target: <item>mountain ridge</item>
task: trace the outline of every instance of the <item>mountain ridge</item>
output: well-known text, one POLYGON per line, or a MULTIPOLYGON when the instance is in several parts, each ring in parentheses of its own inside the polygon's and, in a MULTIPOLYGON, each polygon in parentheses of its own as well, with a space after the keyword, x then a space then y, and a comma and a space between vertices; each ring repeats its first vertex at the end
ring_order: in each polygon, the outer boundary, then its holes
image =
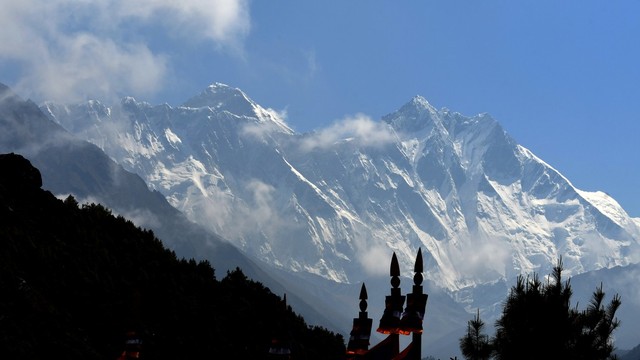
MULTIPOLYGON (((82 112, 60 111, 48 104, 43 107, 53 120, 97 145, 130 170, 138 173, 194 221, 209 224, 245 250, 277 266, 296 271, 311 272, 342 283, 356 281, 370 271, 376 271, 368 258, 389 249, 399 253, 399 261, 409 264, 416 247, 426 247, 431 279, 454 291, 479 282, 512 277, 521 272, 546 271, 560 254, 564 256, 569 274, 638 261, 639 224, 609 204, 610 198, 598 197, 602 211, 585 199, 592 193, 580 192, 560 173, 513 140, 495 119, 486 114, 469 117, 444 109, 438 111, 419 95, 378 122, 359 119, 308 134, 291 133, 262 120, 260 112, 233 114, 223 105, 184 108, 130 102, 131 110, 98 114, 89 130, 73 131, 73 125, 87 118, 82 112), (112 137, 93 129, 107 129, 106 124, 118 124, 121 130, 112 137), (234 223, 231 218, 246 217, 255 210, 254 221, 234 223), (298 240, 283 243, 282 237, 298 240), (597 246, 603 254, 589 250, 597 246)), ((239 90, 216 83, 203 91, 226 89, 245 104, 256 104, 239 90)))
MULTIPOLYGON (((308 321, 337 329, 343 328, 336 325, 336 319, 327 319, 328 314, 320 314, 296 294, 286 290, 295 279, 275 280, 260 261, 247 256, 226 240, 189 220, 171 205, 159 191, 150 191, 144 180, 137 175, 129 172, 111 159, 96 146, 71 134, 52 121, 32 102, 21 98, 4 85, 0 89, 0 152, 10 152, 19 153, 28 158, 42 172, 43 186, 61 198, 73 194, 80 203, 98 203, 106 205, 117 214, 131 219, 139 226, 150 229, 164 242, 165 246, 184 257, 211 261, 221 273, 241 267, 245 274, 269 286, 274 292, 281 293, 289 292, 289 301, 304 313, 308 321)), ((96 101, 91 101, 83 106, 94 114, 111 114, 109 108, 96 101)))
MULTIPOLYGON (((289 134, 266 121, 206 107, 192 108, 153 105, 125 97, 119 104, 107 106, 95 100, 73 105, 44 104, 41 111, 81 138, 90 140, 125 168, 141 175, 150 187, 210 231, 225 227, 226 235, 249 256, 280 268, 275 275, 286 289, 319 288, 302 296, 324 315, 336 310, 331 323, 317 322, 346 333, 360 281, 387 283, 383 277, 391 251, 397 252, 405 276, 410 276, 415 249, 422 246, 426 264, 425 283, 430 285, 430 302, 439 308, 424 320, 436 327, 423 339, 430 349, 442 348, 439 357, 446 357, 458 350, 456 342, 446 341, 460 334, 468 319, 463 310, 491 314, 506 295, 508 280, 518 274, 545 273, 545 267, 568 253, 575 272, 634 262, 634 235, 604 216, 580 195, 567 178, 509 137, 501 127, 478 126, 495 122, 488 114, 467 117, 444 108, 428 114, 436 119, 415 119, 440 122, 441 126, 429 137, 394 130, 388 123, 358 115, 310 133, 289 134), (506 170, 502 156, 517 167, 506 170), (604 245, 601 253, 595 245, 604 245), (481 129, 482 136, 472 136, 481 129)), ((382 299, 388 288, 369 291, 373 299, 382 299)), ((628 219, 614 205, 609 213, 628 219)), ((605 196, 601 205, 611 205, 605 196)))
POLYGON ((231 87, 225 84, 216 82, 210 85, 197 95, 184 102, 180 107, 193 108, 210 108, 219 111, 225 111, 230 114, 242 117, 254 117, 258 119, 262 122, 271 122, 283 132, 292 134, 293 130, 287 126, 284 120, 273 110, 264 108, 252 100, 240 89, 231 87))

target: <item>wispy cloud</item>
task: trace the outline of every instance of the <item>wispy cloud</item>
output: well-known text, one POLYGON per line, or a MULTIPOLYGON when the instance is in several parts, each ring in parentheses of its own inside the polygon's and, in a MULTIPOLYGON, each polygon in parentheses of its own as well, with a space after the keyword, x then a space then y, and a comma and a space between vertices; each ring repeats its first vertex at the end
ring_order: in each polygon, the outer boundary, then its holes
POLYGON ((505 270, 512 258, 512 253, 502 239, 495 238, 484 241, 479 241, 475 244, 465 247, 457 257, 453 259, 456 269, 465 276, 480 278, 485 281, 489 281, 494 278, 496 274, 504 274, 505 270))
POLYGON ((391 128, 384 123, 372 120, 371 118, 363 114, 358 114, 355 116, 346 118, 340 121, 336 122, 330 126, 308 135, 301 140, 301 151, 311 151, 317 149, 326 149, 330 148, 339 142, 347 140, 356 141, 358 145, 369 147, 378 147, 386 145, 395 141, 396 136, 391 128))
POLYGON ((244 196, 234 196, 230 193, 210 186, 206 197, 193 197, 188 200, 195 209, 192 215, 195 221, 204 225, 209 229, 229 239, 249 239, 249 241, 265 237, 275 241, 284 234, 291 234, 299 230, 300 226, 294 223, 288 218, 282 216, 283 203, 276 198, 276 188, 257 179, 252 179, 239 185, 242 186, 236 190, 244 196))
POLYGON ((310 79, 314 78, 314 77, 318 71, 320 66, 317 59, 315 49, 314 49, 304 53, 306 57, 307 61, 307 78, 310 79))
POLYGON ((364 247, 356 253, 357 259, 362 266, 366 274, 373 276, 388 274, 389 270, 388 266, 384 266, 390 261, 390 251, 389 247, 382 244, 371 244, 370 246, 364 247))
POLYGON ((250 27, 249 7, 247 0, 184 0, 180 1, 168 0, 146 0, 128 1, 118 0, 108 2, 114 13, 121 19, 131 17, 145 21, 161 22, 186 36, 199 36, 210 40, 221 46, 237 48, 244 37, 248 34, 250 27))
POLYGON ((160 88, 167 73, 169 60, 166 54, 157 53, 147 44, 148 40, 133 30, 145 25, 157 27, 172 35, 206 42, 222 50, 241 54, 242 42, 250 30, 249 6, 247 0, 135 0, 131 1, 117 0, 0 0, 0 22, 4 30, 0 33, 0 62, 9 61, 20 65, 23 75, 17 86, 22 92, 41 99, 50 99, 60 101, 73 101, 88 97, 107 97, 114 94, 131 93, 141 95, 150 94, 160 88))
POLYGON ((103 39, 90 34, 80 34, 71 36, 62 36, 56 40, 57 51, 45 52, 42 57, 24 59, 26 65, 29 70, 19 83, 17 88, 30 90, 38 98, 59 101, 77 101, 87 96, 106 98, 119 94, 130 92, 141 95, 152 93, 161 86, 166 70, 166 60, 164 56, 154 54, 143 44, 129 44, 119 45, 109 39, 103 39))
MULTIPOLYGON (((247 123, 241 128, 241 132, 243 135, 253 137, 257 139, 261 139, 276 132, 280 132, 284 129, 280 125, 275 122, 268 121, 270 122, 251 122, 247 123)), ((282 124, 286 125, 288 116, 288 112, 287 108, 279 111, 271 108, 266 108, 265 112, 282 124)))

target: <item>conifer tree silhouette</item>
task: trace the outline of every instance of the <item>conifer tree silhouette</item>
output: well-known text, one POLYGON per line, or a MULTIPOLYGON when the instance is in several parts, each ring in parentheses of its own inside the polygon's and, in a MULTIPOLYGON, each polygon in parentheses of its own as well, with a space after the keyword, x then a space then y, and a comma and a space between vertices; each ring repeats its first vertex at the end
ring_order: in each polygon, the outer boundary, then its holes
POLYGON ((572 294, 570 282, 562 279, 563 264, 561 258, 553 269, 548 281, 544 284, 535 273, 530 277, 519 276, 505 301, 501 317, 497 320, 495 336, 489 341, 482 333, 484 323, 480 320, 479 313, 469 323, 467 334, 460 341, 460 347, 463 354, 467 359, 487 359, 491 356, 499 360, 524 359, 577 359, 602 360, 614 358, 612 336, 620 324, 615 315, 622 302, 616 293, 610 303, 605 304, 605 294, 601 285, 597 287, 587 308, 583 311, 571 307, 570 301, 572 294), (483 352, 490 348, 490 356, 483 352))
POLYGON ((480 318, 479 310, 476 317, 468 322, 467 334, 462 338, 460 340, 460 348, 464 357, 468 360, 487 360, 490 358, 492 350, 488 335, 483 333, 485 323, 480 318))

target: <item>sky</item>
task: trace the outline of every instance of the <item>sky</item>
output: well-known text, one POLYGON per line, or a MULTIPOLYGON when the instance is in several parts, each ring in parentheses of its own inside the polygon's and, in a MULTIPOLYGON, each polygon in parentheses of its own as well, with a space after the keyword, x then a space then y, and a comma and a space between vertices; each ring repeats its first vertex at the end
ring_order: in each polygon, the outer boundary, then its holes
POLYGON ((65 102, 98 99, 109 103, 127 95, 155 104, 179 105, 215 81, 239 88, 264 107, 285 113, 287 123, 298 132, 318 131, 362 113, 374 119, 395 111, 417 94, 425 97, 435 108, 446 108, 469 116, 489 112, 514 139, 566 176, 575 186, 583 190, 608 192, 634 217, 640 217, 640 9, 640 0, 599 1, 427 0, 385 1, 371 0, 279 1, 235 0, 0 0, 0 81, 12 87, 18 94, 39 103, 46 100, 65 102))

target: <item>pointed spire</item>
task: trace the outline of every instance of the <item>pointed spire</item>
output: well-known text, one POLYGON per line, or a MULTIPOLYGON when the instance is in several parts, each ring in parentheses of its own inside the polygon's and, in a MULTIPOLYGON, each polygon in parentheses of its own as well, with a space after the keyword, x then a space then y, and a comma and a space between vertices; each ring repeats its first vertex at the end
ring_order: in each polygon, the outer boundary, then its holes
POLYGON ((421 285, 423 281, 423 259, 422 255, 421 248, 419 248, 414 267, 414 273, 415 271, 414 280, 414 288, 421 285))
POLYGON ((400 316, 402 313, 405 297, 406 296, 401 295, 401 289, 399 288, 400 282, 400 270, 396 254, 394 251, 392 258, 390 268, 390 274, 391 278, 390 282, 392 287, 390 296, 386 296, 385 301, 385 309, 378 328, 377 331, 384 334, 399 334, 400 316))
POLYGON ((359 298, 361 300, 368 300, 368 297, 366 287, 364 282, 363 282, 360 293, 359 298))
POLYGON ((400 270, 399 265, 395 251, 392 256, 392 258, 390 268, 390 276, 400 276, 400 270))
POLYGON ((394 251, 392 258, 390 266, 390 274, 391 278, 390 282, 393 288, 392 290, 392 294, 396 293, 396 291, 399 296, 400 294, 399 290, 398 288, 400 284, 400 270, 398 260, 396 255, 394 251))
POLYGON ((413 288, 411 293, 407 295, 407 305, 401 321, 400 333, 405 334, 413 333, 416 334, 421 334, 423 331, 423 321, 428 295, 423 293, 423 288, 422 286, 423 278, 422 274, 423 270, 423 261, 421 249, 419 249, 416 259, 414 270, 415 271, 413 288))
POLYGON ((415 264, 414 267, 414 272, 418 273, 422 273, 423 271, 423 259, 422 255, 421 248, 419 248, 416 258, 415 264))
POLYGON ((372 326, 372 319, 368 318, 367 309, 367 299, 368 297, 365 284, 363 283, 361 288, 359 297, 360 301, 360 310, 359 317, 353 319, 353 325, 349 341, 347 347, 347 355, 363 355, 368 351, 370 335, 372 326))
POLYGON ((365 283, 363 282, 360 293, 359 298, 361 300, 359 306, 360 304, 360 311, 364 313, 366 313, 368 304, 366 300, 368 299, 365 283))

